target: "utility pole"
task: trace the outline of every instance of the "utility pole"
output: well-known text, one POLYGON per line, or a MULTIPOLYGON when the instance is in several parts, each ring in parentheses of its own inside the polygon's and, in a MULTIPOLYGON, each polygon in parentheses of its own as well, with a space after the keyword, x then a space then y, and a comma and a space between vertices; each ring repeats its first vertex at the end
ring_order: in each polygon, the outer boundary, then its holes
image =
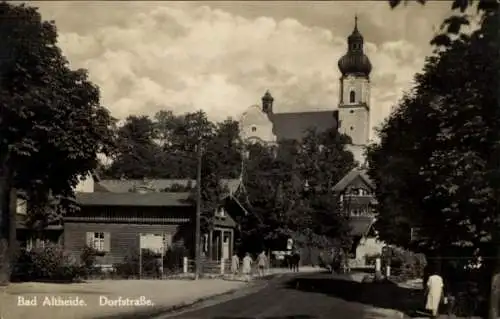
POLYGON ((196 188, 197 192, 196 197, 196 208, 195 231, 195 280, 199 279, 201 271, 201 200, 202 202, 201 193, 201 181, 202 159, 202 146, 201 139, 197 147, 197 169, 196 188))

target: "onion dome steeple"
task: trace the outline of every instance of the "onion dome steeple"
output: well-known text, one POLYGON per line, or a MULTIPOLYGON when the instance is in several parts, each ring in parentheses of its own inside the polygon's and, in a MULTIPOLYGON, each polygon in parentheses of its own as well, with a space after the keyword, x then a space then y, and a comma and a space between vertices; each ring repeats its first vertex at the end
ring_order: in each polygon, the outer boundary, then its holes
POLYGON ((269 90, 267 90, 262 98, 261 97, 262 103, 262 111, 269 114, 273 112, 273 105, 274 99, 270 93, 269 90))
POLYGON ((339 59, 338 64, 339 69, 343 76, 350 75, 359 75, 368 77, 372 70, 372 66, 369 59, 364 53, 363 49, 364 41, 363 37, 358 29, 357 22, 358 18, 355 15, 355 23, 353 32, 348 37, 348 51, 343 57, 339 59))

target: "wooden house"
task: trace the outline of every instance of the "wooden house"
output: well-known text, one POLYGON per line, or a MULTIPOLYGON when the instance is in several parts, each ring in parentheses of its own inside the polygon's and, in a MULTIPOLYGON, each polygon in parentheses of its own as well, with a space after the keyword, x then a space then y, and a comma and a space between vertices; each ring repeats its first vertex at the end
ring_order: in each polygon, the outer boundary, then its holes
MULTIPOLYGON (((163 237, 163 249, 167 250, 175 245, 185 247, 189 258, 194 258, 195 248, 194 244, 196 207, 188 192, 172 192, 168 191, 173 185, 195 185, 192 180, 100 180, 86 191, 76 193, 76 199, 81 208, 79 212, 64 217, 64 247, 77 258, 87 244, 101 252, 97 262, 105 267, 122 261, 125 257, 138 252, 140 248, 141 236, 154 235, 163 237)), ((233 252, 235 222, 231 215, 242 213, 244 209, 233 195, 238 188, 238 183, 234 180, 225 180, 229 192, 213 215, 213 228, 206 234, 202 234, 201 239, 202 254, 209 260, 229 259, 233 252)))
POLYGON ((367 175, 365 170, 361 168, 354 168, 335 185, 333 190, 339 195, 340 204, 344 212, 348 214, 350 218, 351 234, 353 241, 353 246, 351 252, 351 264, 354 266, 365 266, 366 262, 366 257, 381 254, 382 248, 385 244, 377 239, 376 231, 373 226, 376 220, 374 209, 376 202, 374 195, 374 185, 367 175))

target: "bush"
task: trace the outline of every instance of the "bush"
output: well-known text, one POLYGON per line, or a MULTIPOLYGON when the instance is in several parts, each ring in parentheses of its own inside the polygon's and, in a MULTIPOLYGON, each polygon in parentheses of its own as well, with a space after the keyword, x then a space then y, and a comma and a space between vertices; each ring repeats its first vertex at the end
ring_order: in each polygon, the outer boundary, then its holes
POLYGON ((53 244, 49 244, 42 248, 37 248, 29 251, 22 249, 17 257, 17 259, 13 266, 13 270, 11 276, 11 281, 56 281, 71 282, 76 280, 82 276, 82 267, 66 254, 60 245, 53 244))
POLYGON ((87 278, 91 276, 96 276, 101 274, 101 270, 100 268, 95 266, 96 262, 96 258, 99 254, 98 251, 91 247, 87 246, 85 246, 80 256, 80 260, 82 269, 83 276, 87 278))
POLYGON ((155 278, 159 277, 161 273, 160 268, 160 260, 159 256, 150 250, 145 249, 142 251, 142 270, 140 265, 140 261, 141 257, 138 252, 134 252, 125 257, 123 262, 114 265, 115 271, 117 276, 124 278, 141 277, 151 278, 155 278), (140 274, 141 269, 143 274, 140 274))
POLYGON ((424 270, 426 266, 426 260, 424 254, 416 254, 410 251, 405 250, 398 248, 393 247, 389 247, 386 251, 386 255, 382 256, 384 263, 390 257, 391 265, 391 275, 399 277, 402 280, 406 280, 418 278, 422 278, 424 274, 424 270))
POLYGON ((328 252, 321 252, 319 255, 319 266, 323 268, 325 268, 331 271, 334 257, 333 259, 333 254, 328 252))
POLYGON ((183 246, 173 246, 168 249, 165 254, 163 260, 163 266, 166 272, 173 273, 177 272, 183 268, 183 258, 189 255, 189 251, 183 246))

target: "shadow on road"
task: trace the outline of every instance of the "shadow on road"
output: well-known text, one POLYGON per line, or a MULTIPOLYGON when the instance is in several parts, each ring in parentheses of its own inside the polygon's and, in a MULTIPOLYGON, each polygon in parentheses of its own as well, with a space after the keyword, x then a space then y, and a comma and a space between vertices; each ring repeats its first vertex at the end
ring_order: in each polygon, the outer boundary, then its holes
POLYGON ((394 283, 389 281, 378 283, 361 283, 345 279, 335 278, 327 276, 316 277, 318 278, 311 277, 297 278, 289 281, 286 285, 288 289, 295 289, 306 292, 323 293, 341 299, 352 302, 356 302, 380 308, 394 309, 402 312, 411 317, 417 317, 422 315, 417 312, 423 312, 425 304, 424 294, 423 290, 406 288, 400 287, 394 283))

